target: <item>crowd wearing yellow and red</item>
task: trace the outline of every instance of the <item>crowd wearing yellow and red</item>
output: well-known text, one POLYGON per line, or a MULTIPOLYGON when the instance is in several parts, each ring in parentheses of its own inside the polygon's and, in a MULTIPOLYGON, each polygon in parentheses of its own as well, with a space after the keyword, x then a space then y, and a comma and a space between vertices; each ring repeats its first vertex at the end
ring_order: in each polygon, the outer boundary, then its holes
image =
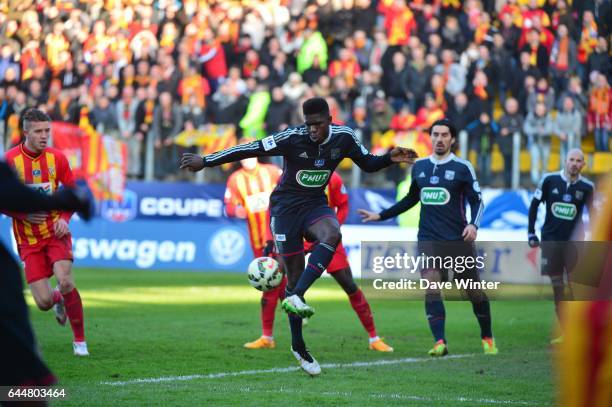
POLYGON ((176 172, 179 147, 174 137, 218 125, 232 125, 238 136, 258 137, 301 122, 298 107, 303 99, 317 95, 328 98, 335 121, 355 128, 367 145, 375 150, 398 140, 420 144, 424 153, 428 142, 418 137, 435 120, 446 115, 468 132, 469 148, 483 184, 511 185, 512 135, 519 131, 530 159, 531 180, 536 183, 542 173, 556 165, 551 156, 562 158, 570 147, 583 146, 589 152, 610 152, 611 109, 609 37, 612 5, 610 0, 467 0, 376 0, 57 0, 0 0, 0 129, 5 147, 20 142, 19 115, 28 107, 42 108, 56 121, 78 123, 85 114, 98 132, 126 142, 128 150, 127 172, 132 177, 143 176, 143 158, 147 139, 155 146, 155 177, 164 179, 176 172))

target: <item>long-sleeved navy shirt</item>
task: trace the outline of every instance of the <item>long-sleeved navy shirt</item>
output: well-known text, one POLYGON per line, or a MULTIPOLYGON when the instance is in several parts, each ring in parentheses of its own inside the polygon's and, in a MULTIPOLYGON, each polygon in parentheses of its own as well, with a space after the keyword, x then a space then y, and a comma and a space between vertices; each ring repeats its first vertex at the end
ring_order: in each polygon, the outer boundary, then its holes
POLYGON ((270 197, 271 216, 294 213, 300 207, 327 205, 327 199, 324 192, 332 173, 343 159, 347 157, 351 159, 362 169, 367 172, 373 172, 391 165, 392 161, 389 154, 381 156, 371 154, 360 142, 351 128, 332 124, 327 139, 320 143, 312 141, 305 125, 290 128, 260 140, 232 147, 203 157, 205 167, 211 167, 251 157, 264 156, 284 156, 283 176, 270 197))
POLYGON ((411 171, 412 181, 408 194, 396 204, 380 213, 381 221, 398 215, 409 209, 420 201, 421 205, 419 227, 417 238, 421 241, 461 241, 463 231, 468 223, 466 216, 466 202, 470 206, 471 218, 469 223, 478 227, 484 208, 482 201, 480 189, 473 167, 469 162, 458 158, 454 154, 450 154, 446 159, 438 161, 432 156, 417 160, 411 171))

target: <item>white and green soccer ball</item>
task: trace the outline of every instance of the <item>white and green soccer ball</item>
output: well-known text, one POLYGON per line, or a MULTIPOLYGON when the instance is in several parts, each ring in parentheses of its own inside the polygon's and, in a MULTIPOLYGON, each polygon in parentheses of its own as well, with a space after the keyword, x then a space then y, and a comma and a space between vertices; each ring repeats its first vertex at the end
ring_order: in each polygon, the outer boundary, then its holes
POLYGON ((248 265, 248 280, 251 285, 258 290, 266 292, 279 286, 283 277, 282 271, 280 270, 278 262, 274 259, 270 257, 257 257, 248 265))

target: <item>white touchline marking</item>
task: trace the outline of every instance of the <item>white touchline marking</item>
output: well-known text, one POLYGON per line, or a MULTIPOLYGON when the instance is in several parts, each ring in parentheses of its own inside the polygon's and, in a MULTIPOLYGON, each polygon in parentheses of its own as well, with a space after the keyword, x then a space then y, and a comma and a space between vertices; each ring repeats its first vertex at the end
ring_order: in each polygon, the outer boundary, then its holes
MULTIPOLYGON (((301 367, 295 366, 296 367, 275 368, 255 370, 246 370, 242 371, 187 375, 183 376, 170 376, 154 378, 145 378, 122 381, 106 381, 100 382, 100 384, 116 386, 123 386, 133 384, 141 384, 182 381, 188 381, 200 379, 211 379, 269 373, 282 373, 295 371, 299 371, 301 367)), ((408 358, 344 363, 333 363, 321 364, 321 369, 328 369, 377 366, 424 362, 438 360, 456 359, 476 356, 473 354, 446 355, 443 359, 425 358, 408 358)))
POLYGON ((354 397, 365 397, 379 399, 396 399, 412 400, 432 402, 448 401, 453 402, 498 404, 513 405, 538 405, 538 403, 525 401, 511 400, 501 400, 486 398, 470 398, 461 396, 457 397, 432 397, 412 395, 400 393, 371 393, 361 394, 348 391, 334 391, 312 392, 302 390, 281 388, 272 390, 260 389, 252 389, 247 387, 236 389, 222 389, 228 392, 261 393, 276 393, 301 394, 308 395, 313 394, 331 396, 354 397))

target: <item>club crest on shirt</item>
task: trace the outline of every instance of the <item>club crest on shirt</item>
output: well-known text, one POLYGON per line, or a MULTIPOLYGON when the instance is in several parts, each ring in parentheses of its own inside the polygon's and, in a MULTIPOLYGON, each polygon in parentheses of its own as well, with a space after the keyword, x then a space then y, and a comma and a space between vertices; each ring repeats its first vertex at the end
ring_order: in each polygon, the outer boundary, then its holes
POLYGON ((564 202, 571 202, 571 195, 569 194, 564 194, 562 198, 564 202))
POLYGON ((337 159, 340 157, 340 153, 342 151, 338 148, 332 148, 331 151, 331 159, 337 159))
POLYGON ((579 200, 583 200, 584 196, 584 195, 583 191, 576 191, 575 194, 576 199, 579 200))
POLYGON ((55 168, 52 166, 51 165, 48 169, 49 174, 51 177, 55 177, 55 168))
POLYGON ((439 183, 439 177, 437 176, 432 176, 430 179, 430 183, 435 185, 439 183))
POLYGON ((455 177, 455 171, 451 170, 446 170, 444 176, 445 179, 450 181, 454 179, 455 177))

